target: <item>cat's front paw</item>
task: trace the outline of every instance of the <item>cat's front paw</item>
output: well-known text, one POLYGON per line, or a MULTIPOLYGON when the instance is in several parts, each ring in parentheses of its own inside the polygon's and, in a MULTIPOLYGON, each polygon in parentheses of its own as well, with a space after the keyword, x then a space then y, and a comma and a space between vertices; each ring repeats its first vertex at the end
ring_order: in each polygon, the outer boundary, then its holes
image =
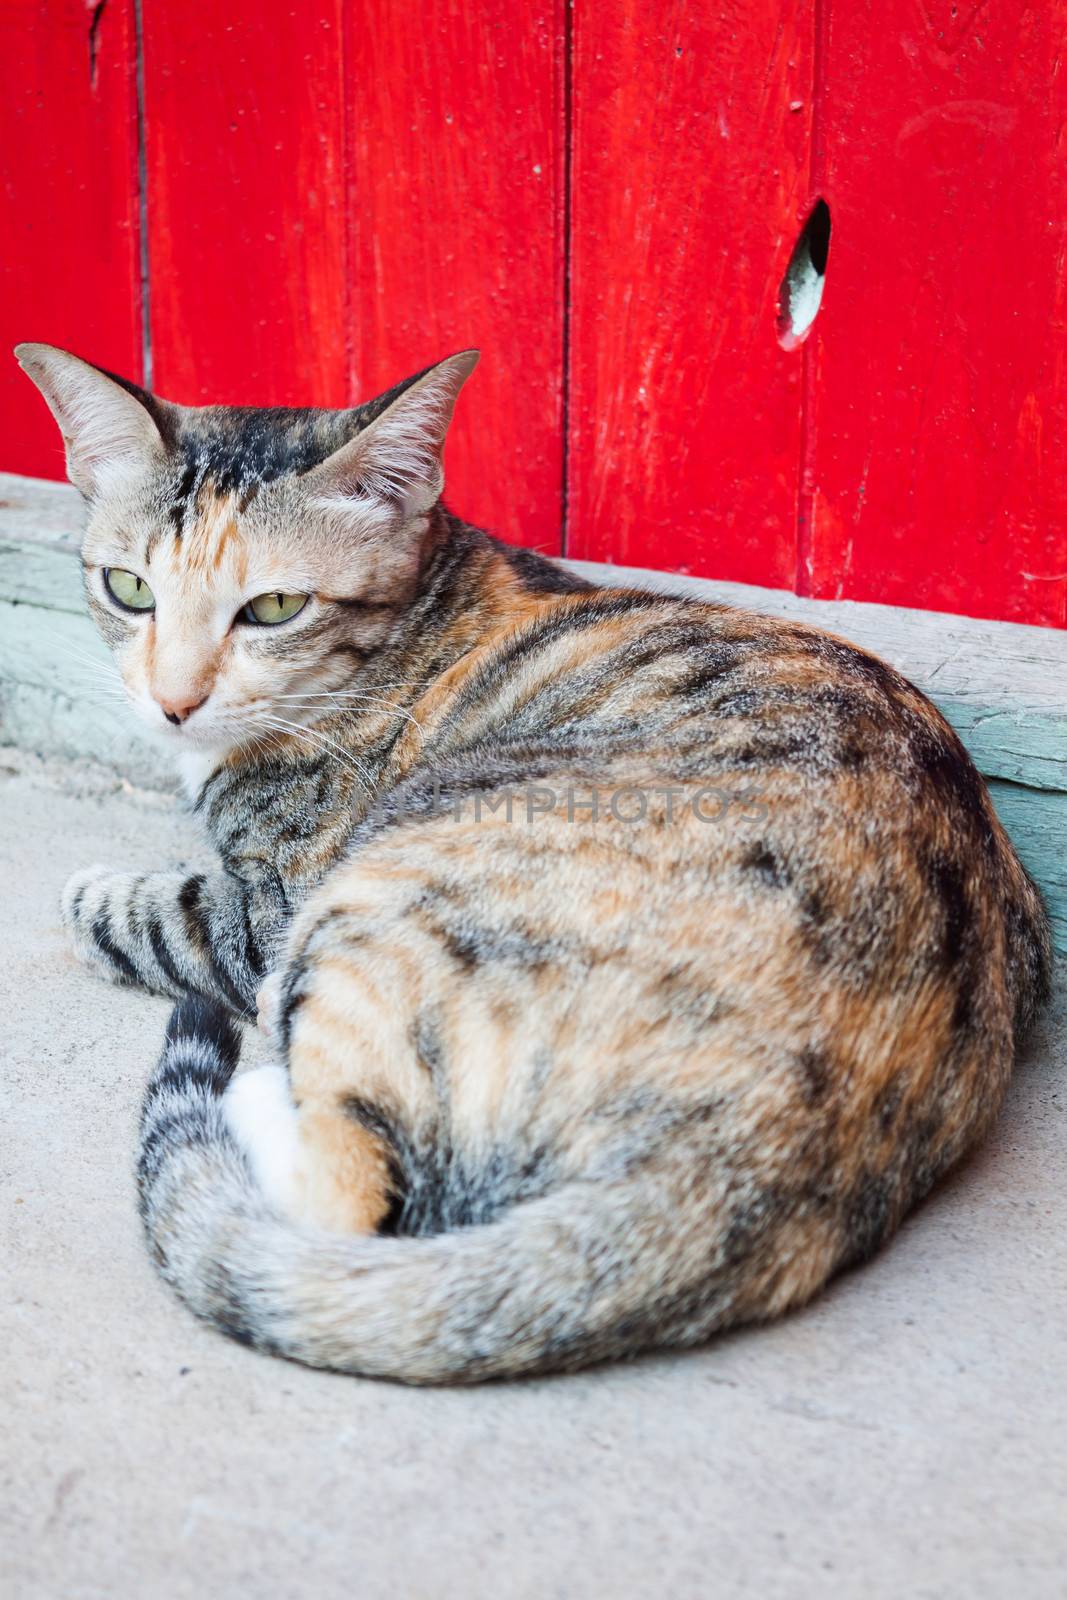
POLYGON ((75 873, 68 879, 61 896, 61 914, 63 923, 70 931, 76 951, 85 962, 114 981, 122 981, 125 975, 102 946, 112 943, 109 916, 115 893, 125 890, 131 880, 130 875, 118 873, 106 865, 94 864, 75 873))
POLYGON ((61 894, 61 913, 64 924, 73 930, 84 922, 85 913, 90 905, 96 906, 99 896, 95 891, 113 870, 99 863, 76 871, 67 881, 61 894))

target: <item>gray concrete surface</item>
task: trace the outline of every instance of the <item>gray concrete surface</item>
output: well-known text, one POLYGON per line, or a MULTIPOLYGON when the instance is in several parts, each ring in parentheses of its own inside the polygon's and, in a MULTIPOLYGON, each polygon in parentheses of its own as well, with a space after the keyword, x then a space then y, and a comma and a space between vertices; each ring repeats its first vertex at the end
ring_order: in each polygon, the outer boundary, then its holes
POLYGON ((194 832, 169 802, 83 769, 52 767, 0 749, 3 1180, 5 1210, 3 1594, 14 1597, 314 1597, 553 1597, 899 1597, 1038 1600, 1067 1594, 1067 1027, 1062 998, 1033 1040, 994 1138, 910 1222, 888 1252, 784 1324, 727 1338, 701 1351, 563 1378, 462 1392, 410 1391, 296 1369, 234 1346, 194 1322, 155 1278, 140 1240, 131 1175, 137 1102, 164 1025, 165 1003, 108 987, 76 967, 56 925, 56 897, 69 871, 97 859, 138 867, 197 855, 194 832))

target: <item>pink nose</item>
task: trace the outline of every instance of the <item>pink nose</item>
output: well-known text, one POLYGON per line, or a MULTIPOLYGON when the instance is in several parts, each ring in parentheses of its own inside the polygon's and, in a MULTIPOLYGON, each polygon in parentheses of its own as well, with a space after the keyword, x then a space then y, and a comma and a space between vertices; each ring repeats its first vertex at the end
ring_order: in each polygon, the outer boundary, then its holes
POLYGON ((179 725, 183 722, 195 711, 205 703, 208 696, 204 695, 200 700, 175 700, 159 699, 159 704, 167 720, 174 725, 179 725))

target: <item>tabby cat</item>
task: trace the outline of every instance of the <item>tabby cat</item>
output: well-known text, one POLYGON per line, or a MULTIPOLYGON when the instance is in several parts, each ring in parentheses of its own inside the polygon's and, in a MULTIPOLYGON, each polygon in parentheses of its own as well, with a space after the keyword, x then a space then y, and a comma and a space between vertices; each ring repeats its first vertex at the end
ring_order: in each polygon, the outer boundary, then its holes
POLYGON ((112 978, 179 998, 144 1106, 139 1171, 143 1220, 159 1269, 192 1309, 237 1339, 308 1364, 426 1384, 571 1367, 656 1346, 691 1345, 728 1326, 775 1317, 878 1248, 913 1204, 985 1133, 1004 1095, 1017 1038, 1048 987, 1049 939, 1043 909, 961 744, 932 705, 897 672, 844 641, 803 626, 639 590, 591 587, 554 564, 466 525, 441 505, 443 439, 475 352, 455 355, 354 410, 182 408, 45 345, 17 352, 60 423, 71 477, 90 507, 83 556, 88 601, 138 715, 168 741, 222 862, 213 874, 90 868, 68 883, 62 909, 81 951, 112 978), (257 999, 279 1061, 234 1078, 240 1021, 257 999))

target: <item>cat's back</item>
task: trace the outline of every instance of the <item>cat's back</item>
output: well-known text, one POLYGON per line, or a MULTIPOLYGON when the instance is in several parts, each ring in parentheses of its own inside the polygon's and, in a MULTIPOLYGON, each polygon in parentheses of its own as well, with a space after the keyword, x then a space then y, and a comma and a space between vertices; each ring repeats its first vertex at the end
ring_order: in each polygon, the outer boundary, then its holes
MULTIPOLYGON (((957 1018, 986 1026, 996 1005, 1021 1026, 1048 987, 1049 937, 1044 907, 996 817, 986 786, 954 731, 928 699, 895 669, 846 641, 801 624, 639 590, 594 590, 532 598, 528 613, 474 652, 426 715, 425 753, 410 782, 449 790, 542 791, 567 830, 597 821, 587 836, 603 840, 606 867, 619 846, 661 866, 659 894, 668 902, 683 871, 762 912, 772 905, 786 959, 856 989, 932 985, 959 995, 957 1018)), ((508 848, 521 854, 530 840, 512 828, 508 848)))

